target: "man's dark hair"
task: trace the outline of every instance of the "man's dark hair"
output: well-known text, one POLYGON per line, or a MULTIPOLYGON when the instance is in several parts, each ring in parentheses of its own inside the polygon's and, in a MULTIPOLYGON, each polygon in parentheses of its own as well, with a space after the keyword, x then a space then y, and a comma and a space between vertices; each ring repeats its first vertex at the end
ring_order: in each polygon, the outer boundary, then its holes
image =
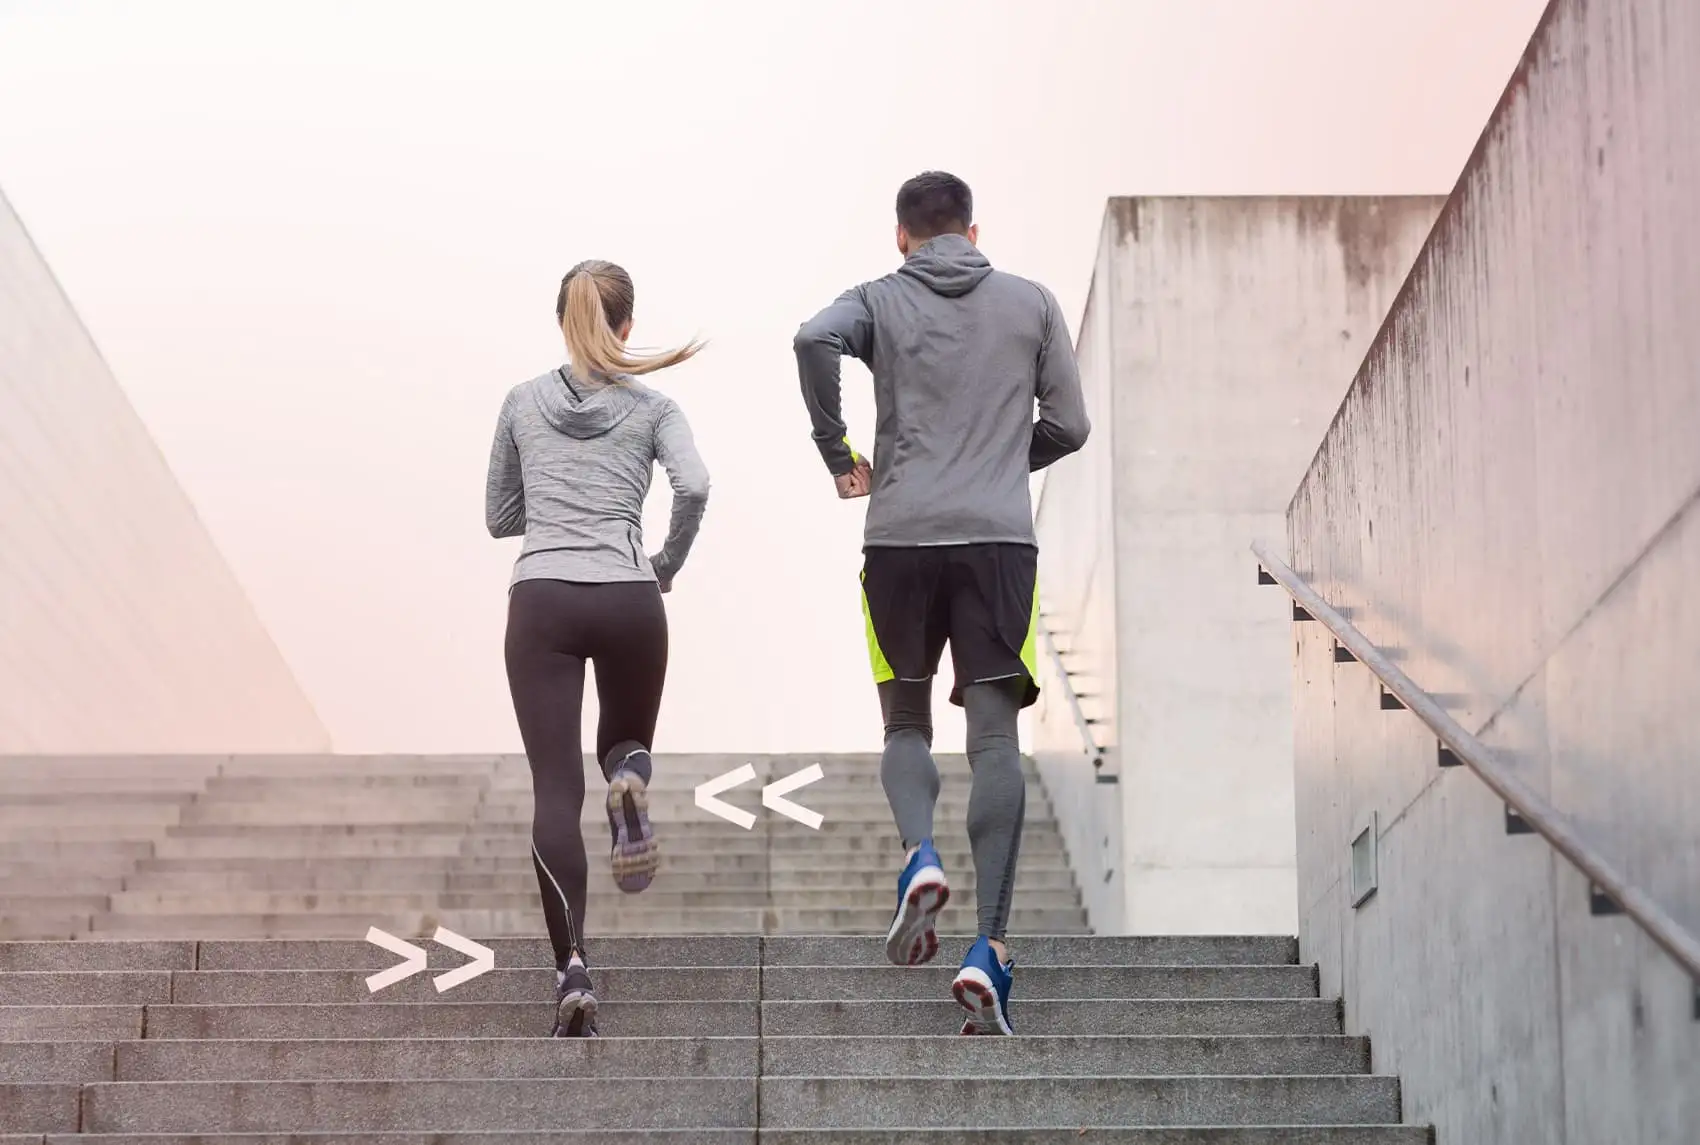
POLYGON ((899 190, 896 200, 897 220, 914 238, 924 240, 948 233, 965 234, 973 221, 972 193, 965 182, 953 175, 939 171, 928 171, 907 180, 899 190))

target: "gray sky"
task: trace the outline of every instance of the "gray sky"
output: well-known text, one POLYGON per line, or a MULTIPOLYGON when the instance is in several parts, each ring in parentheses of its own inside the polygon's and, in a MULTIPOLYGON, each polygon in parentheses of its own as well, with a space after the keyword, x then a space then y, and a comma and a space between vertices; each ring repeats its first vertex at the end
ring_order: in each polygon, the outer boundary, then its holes
MULTIPOLYGON (((506 578, 518 542, 491 542, 481 525, 484 469, 496 412, 505 390, 561 360, 551 307, 561 273, 585 256, 623 262, 638 284, 636 344, 670 344, 699 331, 713 341, 702 357, 655 380, 684 405, 715 481, 703 535, 669 602, 674 648, 658 748, 663 750, 867 750, 880 743, 857 594, 861 503, 840 504, 809 440, 789 343, 797 324, 845 287, 893 267, 891 199, 899 182, 923 168, 949 168, 974 186, 983 247, 996 264, 1051 285, 1077 328, 1105 198, 1116 194, 1428 193, 1449 191, 1545 6, 1537 0, 867 0, 854 4, 756 2, 203 3, 0 0, 0 179, 344 751, 517 749, 500 657, 506 578)), ((845 371, 853 437, 872 441, 866 376, 851 363, 845 371)), ((960 748, 961 719, 941 704, 940 746, 960 748)), ((664 491, 650 505, 651 540, 665 524, 664 491)))

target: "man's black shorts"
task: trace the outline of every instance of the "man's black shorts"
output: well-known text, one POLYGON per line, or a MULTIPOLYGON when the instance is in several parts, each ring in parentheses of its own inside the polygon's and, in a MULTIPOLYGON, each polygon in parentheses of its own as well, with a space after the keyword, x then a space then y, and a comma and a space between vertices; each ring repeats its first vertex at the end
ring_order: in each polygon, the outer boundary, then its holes
POLYGON ((870 547, 865 549, 862 575, 863 607, 874 680, 929 680, 936 674, 946 643, 950 645, 955 678, 950 702, 961 706, 963 689, 970 684, 1006 679, 1025 680, 1024 708, 1035 702, 1039 694, 1036 677, 1037 548, 1021 544, 988 543, 921 547, 870 547))

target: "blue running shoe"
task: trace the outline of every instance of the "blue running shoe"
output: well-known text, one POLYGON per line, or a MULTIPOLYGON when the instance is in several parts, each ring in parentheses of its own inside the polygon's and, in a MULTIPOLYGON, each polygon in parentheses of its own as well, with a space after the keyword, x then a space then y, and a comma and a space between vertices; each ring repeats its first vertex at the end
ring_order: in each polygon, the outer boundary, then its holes
POLYGON ((1014 1031, 1009 1015, 1009 995, 1012 983, 1014 958, 1001 965, 987 937, 979 937, 968 952, 952 985, 952 993, 956 1000, 970 1015, 960 1031, 962 1035, 1013 1035, 1014 1031))
POLYGON ((934 921, 949 900, 950 894, 940 859, 931 841, 922 842, 906 865, 898 880, 898 906, 886 939, 886 951, 889 961, 898 966, 918 966, 932 960, 939 947, 934 921))

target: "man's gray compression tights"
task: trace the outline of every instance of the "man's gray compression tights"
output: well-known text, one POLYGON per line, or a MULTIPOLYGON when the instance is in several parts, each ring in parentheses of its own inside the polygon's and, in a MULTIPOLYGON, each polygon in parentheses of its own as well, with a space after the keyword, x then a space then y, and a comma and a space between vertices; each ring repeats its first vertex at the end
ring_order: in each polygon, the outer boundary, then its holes
MULTIPOLYGON (((967 752, 973 776, 967 822, 976 873, 979 934, 1002 941, 1010 911, 1025 810, 1025 785, 1019 751, 1018 719, 1025 680, 1008 680, 969 685, 962 692, 967 724, 967 752)), ((881 779, 906 850, 933 836, 933 818, 940 787, 939 775, 932 756, 931 683, 893 680, 878 685, 885 725, 881 779)))

